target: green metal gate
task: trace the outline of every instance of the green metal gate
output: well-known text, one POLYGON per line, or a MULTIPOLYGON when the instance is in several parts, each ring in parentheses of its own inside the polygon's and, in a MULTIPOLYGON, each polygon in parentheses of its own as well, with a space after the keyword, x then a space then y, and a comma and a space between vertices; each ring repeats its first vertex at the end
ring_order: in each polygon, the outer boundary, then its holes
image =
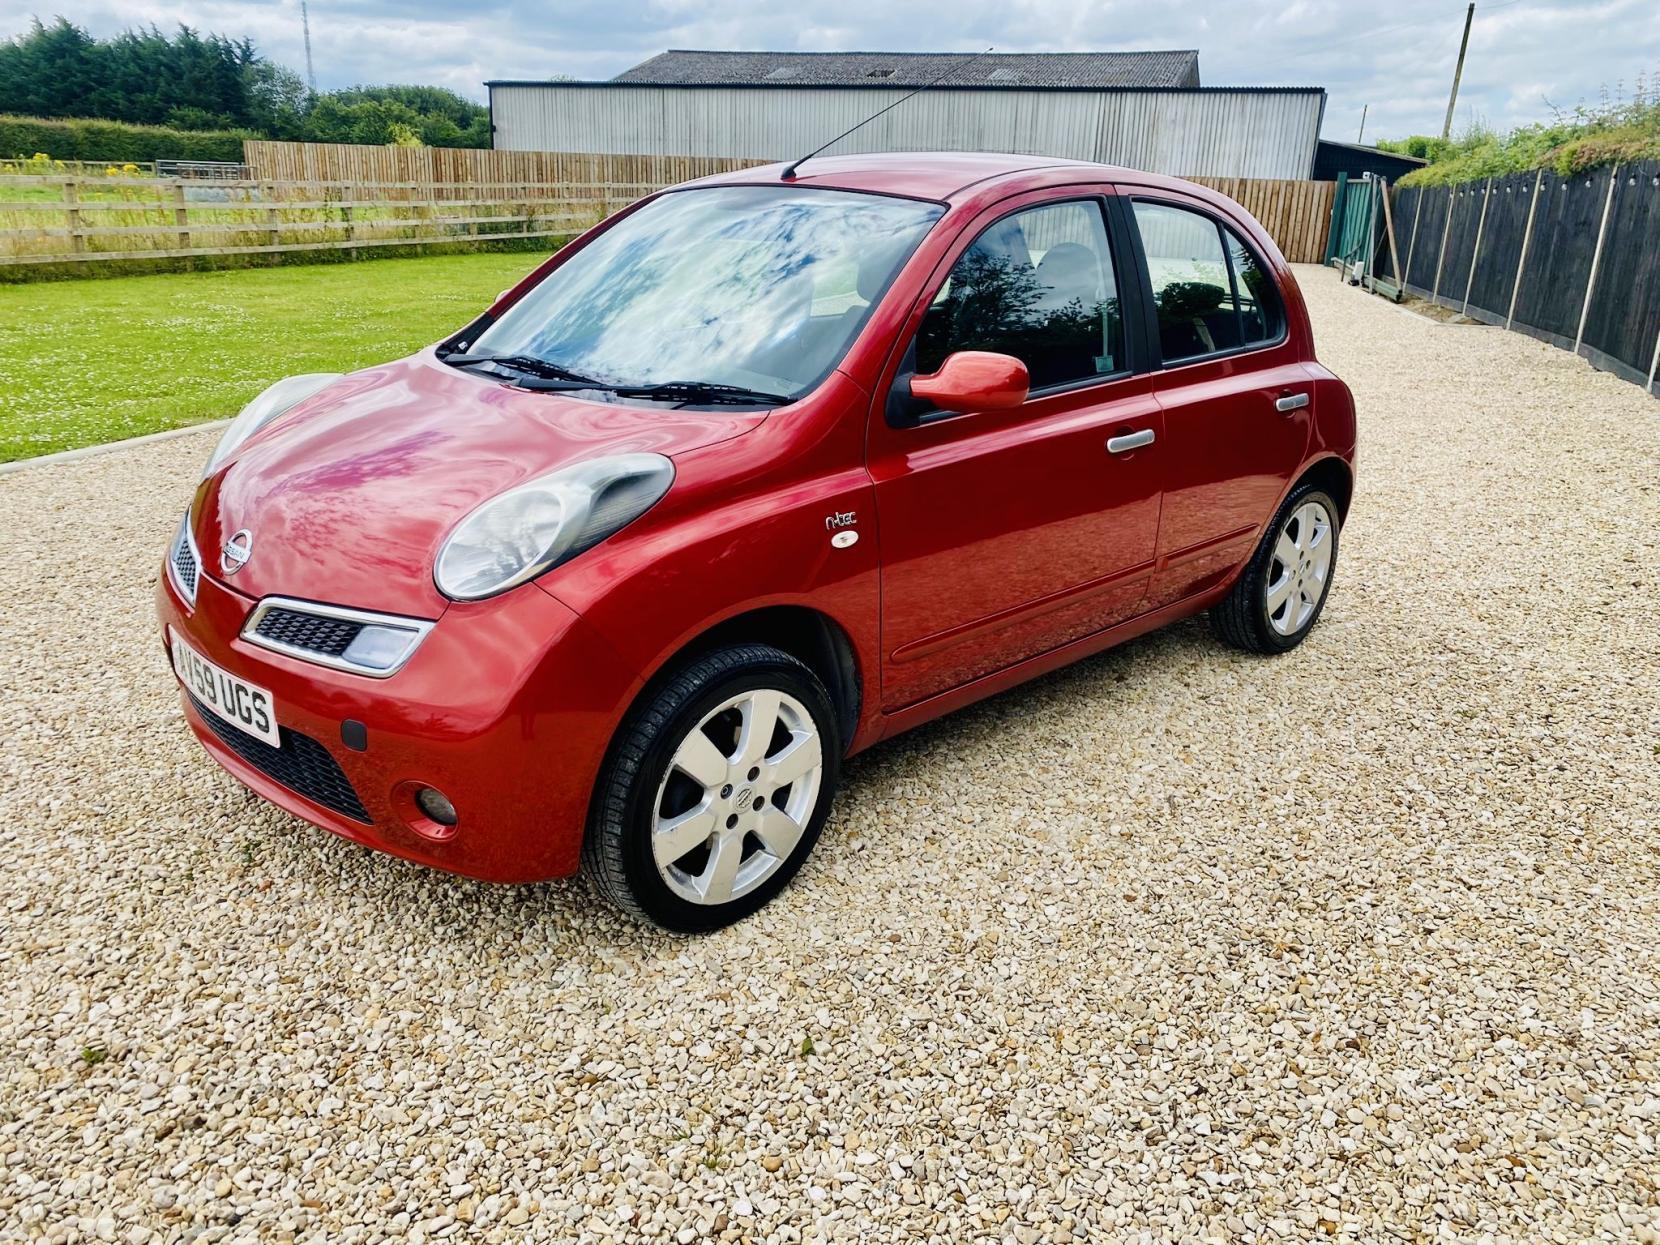
POLYGON ((1386 180, 1369 174, 1351 182, 1345 174, 1339 174, 1327 244, 1325 263, 1337 267, 1346 279, 1397 301, 1401 299, 1401 286, 1389 208, 1389 187, 1386 180), (1392 280, 1379 275, 1378 268, 1390 265, 1392 280))

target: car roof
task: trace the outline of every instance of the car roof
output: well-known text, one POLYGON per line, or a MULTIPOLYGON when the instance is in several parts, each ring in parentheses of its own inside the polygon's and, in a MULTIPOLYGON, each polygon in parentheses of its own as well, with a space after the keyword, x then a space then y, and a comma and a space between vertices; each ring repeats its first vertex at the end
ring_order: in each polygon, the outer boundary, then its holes
MULTIPOLYGON (((1107 165, 1054 157, 977 152, 931 152, 923 153, 882 153, 814 157, 803 163, 789 185, 858 190, 949 201, 984 187, 987 182, 1049 184, 1059 175, 1080 172, 1088 179, 1108 182, 1128 180, 1141 184, 1165 184, 1186 187, 1178 180, 1107 165)), ((778 162, 715 175, 688 184, 701 186, 731 184, 778 184, 787 163, 778 162)))

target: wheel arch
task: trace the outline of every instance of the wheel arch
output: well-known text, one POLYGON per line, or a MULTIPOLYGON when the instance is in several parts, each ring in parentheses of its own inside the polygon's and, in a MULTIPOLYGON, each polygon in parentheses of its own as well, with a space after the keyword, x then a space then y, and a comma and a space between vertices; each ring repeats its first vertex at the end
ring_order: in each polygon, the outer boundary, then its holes
POLYGON ((1308 483, 1315 483, 1329 493, 1339 507, 1339 524, 1346 523, 1353 492, 1353 471, 1341 457, 1330 455, 1319 459, 1304 469, 1288 493, 1308 483))
POLYGON ((766 643, 789 654, 808 666, 823 683, 835 708, 844 749, 852 744, 864 703, 863 680, 856 649, 845 628, 833 617, 811 606, 786 604, 759 607, 719 621, 689 639, 660 663, 637 693, 633 704, 638 704, 685 663, 716 649, 742 643, 766 643))

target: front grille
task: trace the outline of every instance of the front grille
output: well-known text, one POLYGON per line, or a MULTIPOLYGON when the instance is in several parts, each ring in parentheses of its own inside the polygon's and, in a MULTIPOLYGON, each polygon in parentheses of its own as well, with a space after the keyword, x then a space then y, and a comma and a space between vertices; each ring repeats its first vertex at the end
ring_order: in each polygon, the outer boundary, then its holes
POLYGON ((327 749, 319 742, 299 732, 279 726, 280 747, 274 747, 226 723, 192 695, 190 699, 198 714, 222 743, 244 761, 270 778, 314 803, 364 824, 373 824, 351 783, 327 749))
POLYGON ((435 624, 427 620, 380 613, 284 597, 266 597, 247 618, 242 634, 244 640, 293 658, 371 678, 387 678, 400 670, 435 624))
POLYGON ((287 646, 334 657, 340 657, 363 628, 362 623, 275 607, 265 611, 256 628, 257 635, 287 646))

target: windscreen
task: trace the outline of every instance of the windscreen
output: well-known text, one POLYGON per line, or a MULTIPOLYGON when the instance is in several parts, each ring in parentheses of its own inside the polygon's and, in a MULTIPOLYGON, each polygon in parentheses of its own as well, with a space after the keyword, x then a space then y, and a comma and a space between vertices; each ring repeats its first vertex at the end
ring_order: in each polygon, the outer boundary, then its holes
POLYGON ((892 278, 945 208, 937 204, 856 192, 773 186, 726 186, 672 193, 650 202, 609 229, 549 274, 472 344, 467 355, 529 356, 610 385, 640 386, 688 382, 738 386, 797 398, 815 386, 837 365, 892 278))

